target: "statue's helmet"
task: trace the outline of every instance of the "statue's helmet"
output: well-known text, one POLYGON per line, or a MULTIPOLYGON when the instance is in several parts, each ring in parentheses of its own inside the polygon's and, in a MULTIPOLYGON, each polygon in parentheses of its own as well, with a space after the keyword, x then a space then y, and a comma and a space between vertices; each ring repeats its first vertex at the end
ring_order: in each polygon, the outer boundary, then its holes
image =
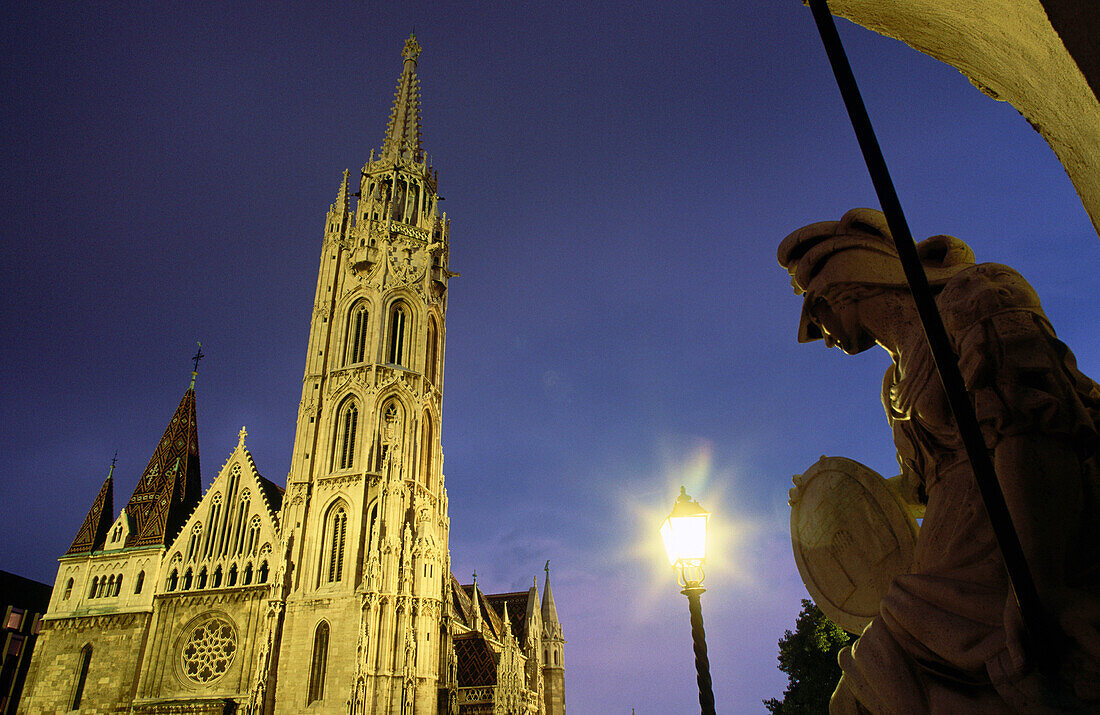
MULTIPOLYGON (((829 288, 842 284, 854 284, 863 286, 900 288, 908 285, 884 215, 880 210, 857 207, 845 213, 839 221, 818 222, 800 228, 783 239, 777 251, 778 262, 788 271, 796 294, 825 295, 829 288)), ((958 272, 975 263, 974 254, 968 245, 954 236, 938 235, 917 243, 917 253, 931 286, 940 287, 958 272)), ((798 336, 801 343, 823 338, 820 331, 810 318, 807 308, 808 301, 804 301, 798 336)))

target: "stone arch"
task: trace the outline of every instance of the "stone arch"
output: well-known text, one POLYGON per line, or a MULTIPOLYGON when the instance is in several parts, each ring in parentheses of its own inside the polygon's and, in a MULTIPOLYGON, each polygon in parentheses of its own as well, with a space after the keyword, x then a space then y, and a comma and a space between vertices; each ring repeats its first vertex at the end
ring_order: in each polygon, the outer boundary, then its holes
POLYGON ((348 551, 352 540, 347 537, 350 529, 351 511, 349 501, 342 495, 337 495, 331 499, 323 511, 322 528, 318 558, 318 570, 317 585, 337 584, 343 582, 350 562, 348 551))
POLYGON ((342 311, 343 323, 339 345, 343 346, 340 364, 346 366, 368 362, 370 351, 370 337, 373 333, 371 326, 371 318, 377 314, 367 297, 361 295, 355 299, 342 311))

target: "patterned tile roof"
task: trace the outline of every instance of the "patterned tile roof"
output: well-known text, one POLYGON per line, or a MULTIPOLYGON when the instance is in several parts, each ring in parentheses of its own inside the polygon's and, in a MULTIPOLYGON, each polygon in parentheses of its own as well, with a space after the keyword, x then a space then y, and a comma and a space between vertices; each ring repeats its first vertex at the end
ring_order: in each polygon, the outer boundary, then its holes
POLYGON ((113 476, 109 475, 103 484, 95 500, 66 555, 85 553, 101 548, 105 541, 112 522, 113 506, 113 476))
POLYGON ((502 622, 506 604, 513 634, 520 644, 524 644, 527 633, 527 621, 525 617, 528 605, 529 591, 498 594, 489 594, 484 596, 485 600, 502 622))
POLYGON ((183 522, 200 500, 201 486, 195 402, 195 393, 193 387, 186 391, 125 508, 132 527, 126 542, 126 547, 160 545, 168 545, 174 539, 183 522))
POLYGON ((473 632, 454 636, 454 647, 457 664, 457 687, 471 687, 496 685, 496 657, 486 640, 480 633, 473 632))

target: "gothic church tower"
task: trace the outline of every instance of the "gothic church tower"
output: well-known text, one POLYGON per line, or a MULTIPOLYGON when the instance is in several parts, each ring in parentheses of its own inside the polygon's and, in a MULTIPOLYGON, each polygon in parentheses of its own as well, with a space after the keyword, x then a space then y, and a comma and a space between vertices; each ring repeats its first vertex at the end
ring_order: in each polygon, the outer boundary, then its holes
POLYGON ((445 604, 449 594, 448 519, 440 443, 447 281, 448 221, 437 213, 437 178, 421 149, 419 81, 416 72, 420 46, 412 35, 404 45, 403 66, 383 146, 363 167, 356 194, 352 194, 347 171, 326 218, 293 455, 281 521, 288 565, 283 580, 286 597, 278 660, 278 680, 274 699, 276 712, 436 713, 440 689, 447 686, 451 647, 445 604))

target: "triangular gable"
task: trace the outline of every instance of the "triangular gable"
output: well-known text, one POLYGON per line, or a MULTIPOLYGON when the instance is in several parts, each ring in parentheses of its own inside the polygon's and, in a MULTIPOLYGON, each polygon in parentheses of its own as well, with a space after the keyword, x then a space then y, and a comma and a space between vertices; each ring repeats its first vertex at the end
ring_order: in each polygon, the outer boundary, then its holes
POLYGON ((113 511, 113 478, 110 474, 104 482, 96 498, 66 555, 71 555, 90 552, 102 547, 111 525, 110 515, 113 511))
POLYGON ((214 588, 264 583, 278 565, 278 516, 283 490, 259 474, 250 453, 244 443, 245 431, 242 427, 239 443, 182 527, 177 538, 169 547, 168 583, 179 583, 181 589, 214 588), (184 576, 189 572, 193 575, 189 582, 184 576), (172 578, 172 570, 176 571, 176 582, 172 578))

